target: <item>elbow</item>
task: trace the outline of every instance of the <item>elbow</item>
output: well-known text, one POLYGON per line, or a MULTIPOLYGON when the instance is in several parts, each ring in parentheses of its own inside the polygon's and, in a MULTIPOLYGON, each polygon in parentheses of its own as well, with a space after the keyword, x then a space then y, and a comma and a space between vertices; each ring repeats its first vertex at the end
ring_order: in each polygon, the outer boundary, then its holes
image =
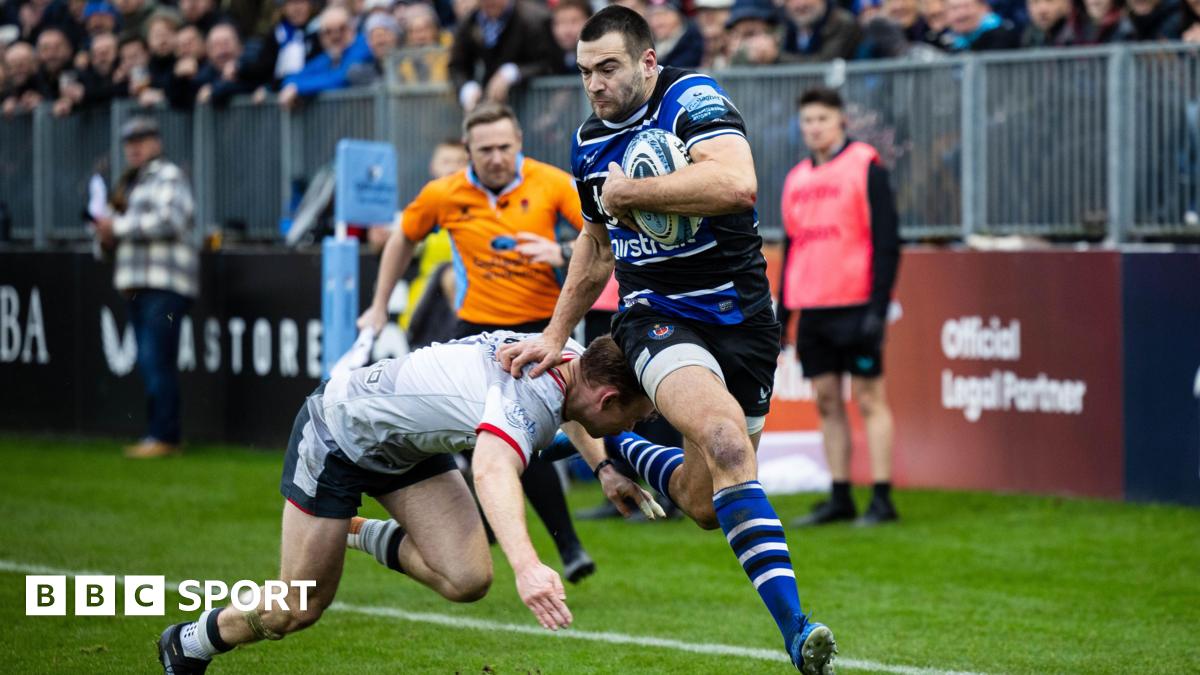
POLYGON ((745 183, 735 187, 731 191, 731 204, 733 210, 740 211, 748 210, 755 207, 757 200, 757 185, 752 183, 745 183))

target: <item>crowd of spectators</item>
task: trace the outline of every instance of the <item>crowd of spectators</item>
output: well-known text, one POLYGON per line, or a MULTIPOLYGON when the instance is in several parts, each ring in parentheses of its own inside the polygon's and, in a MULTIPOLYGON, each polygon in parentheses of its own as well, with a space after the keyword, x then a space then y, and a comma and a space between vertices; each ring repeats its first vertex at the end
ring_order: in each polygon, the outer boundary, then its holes
MULTIPOLYGON (((512 87, 537 76, 574 73, 574 49, 582 25, 601 0, 292 0, 0 0, 0 105, 5 114, 27 111, 47 102, 56 115, 125 97, 142 104, 188 108, 197 104, 225 105, 234 95, 249 94, 262 101, 273 92, 279 104, 291 108, 324 91, 369 84, 383 77, 385 64, 392 64, 396 80, 403 83, 450 83, 465 110, 484 100, 505 101, 512 87)), ((1140 41, 1179 40, 1200 43, 1200 0, 842 0, 840 0, 612 0, 642 13, 652 27, 660 64, 710 69, 745 65, 901 57, 934 58, 947 53, 1140 41)))

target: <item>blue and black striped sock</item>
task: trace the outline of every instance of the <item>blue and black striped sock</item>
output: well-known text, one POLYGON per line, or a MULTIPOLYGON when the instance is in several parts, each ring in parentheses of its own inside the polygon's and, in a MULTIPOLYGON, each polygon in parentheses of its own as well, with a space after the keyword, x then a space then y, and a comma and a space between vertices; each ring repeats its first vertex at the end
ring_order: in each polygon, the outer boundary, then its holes
POLYGON ((648 484, 664 496, 670 498, 668 490, 671 476, 683 463, 684 452, 681 448, 654 444, 636 433, 624 432, 613 436, 605 437, 604 441, 610 450, 623 457, 648 484))
POLYGON ((802 613, 795 577, 782 526, 759 481, 750 481, 723 489, 714 494, 714 506, 717 517, 730 545, 743 568, 775 620, 786 641, 789 637, 788 630, 795 630, 795 618, 802 613))

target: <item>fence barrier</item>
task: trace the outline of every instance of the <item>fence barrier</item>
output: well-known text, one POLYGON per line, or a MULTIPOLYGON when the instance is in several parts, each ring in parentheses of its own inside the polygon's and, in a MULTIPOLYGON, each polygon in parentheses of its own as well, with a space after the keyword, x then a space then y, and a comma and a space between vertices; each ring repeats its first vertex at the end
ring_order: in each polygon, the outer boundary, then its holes
MULTIPOLYGON (((905 240, 959 239, 971 234, 1044 236, 1058 239, 1195 241, 1200 238, 1200 47, 1158 44, 994 53, 921 61, 880 61, 729 69, 716 74, 746 120, 758 172, 760 225, 765 237, 780 236, 779 195, 785 175, 804 154, 795 101, 804 90, 819 83, 840 87, 849 105, 850 135, 876 145, 891 170, 905 240)), ((389 141, 398 147, 401 202, 413 197, 428 178, 428 158, 437 141, 458 135, 462 114, 446 86, 402 84, 396 67, 388 67, 389 78, 376 86, 328 93, 290 112, 270 102, 235 101, 225 109, 144 110, 127 100, 56 119, 46 104, 33 112, 0 119, 0 207, 6 207, 12 223, 9 239, 39 247, 86 237, 82 216, 89 180, 97 173, 112 182, 123 164, 117 131, 136 112, 155 116, 162 125, 166 152, 191 175, 195 189, 200 236, 212 226, 236 227, 250 240, 279 241, 280 223, 307 179, 332 160, 335 143, 344 137, 389 141)), ((568 169, 571 135, 590 110, 577 77, 534 80, 513 98, 523 129, 526 154, 568 169)))

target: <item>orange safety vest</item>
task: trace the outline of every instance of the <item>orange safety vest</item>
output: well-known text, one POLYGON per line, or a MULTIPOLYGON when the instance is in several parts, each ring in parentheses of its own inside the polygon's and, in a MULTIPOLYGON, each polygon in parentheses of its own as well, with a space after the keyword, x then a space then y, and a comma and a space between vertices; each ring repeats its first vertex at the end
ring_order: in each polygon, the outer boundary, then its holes
POLYGON ((832 160, 814 167, 811 159, 805 159, 790 172, 785 180, 782 196, 782 211, 785 229, 790 241, 782 302, 787 309, 851 306, 865 304, 870 300, 872 284, 872 250, 870 210, 867 192, 868 168, 880 159, 875 149, 861 142, 852 142, 832 160))

